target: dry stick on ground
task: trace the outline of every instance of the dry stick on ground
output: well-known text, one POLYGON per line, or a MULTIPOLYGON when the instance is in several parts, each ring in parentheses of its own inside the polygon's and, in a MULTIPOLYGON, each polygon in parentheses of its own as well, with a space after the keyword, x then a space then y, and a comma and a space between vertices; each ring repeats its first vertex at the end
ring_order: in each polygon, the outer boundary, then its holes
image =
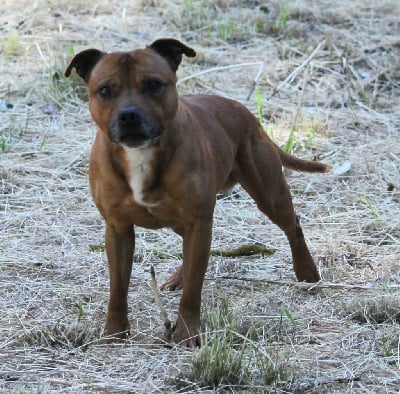
POLYGON ((58 379, 50 378, 45 380, 46 383, 50 383, 55 385, 69 387, 74 387, 74 390, 82 389, 81 390, 89 389, 91 390, 95 388, 100 391, 106 391, 109 387, 107 384, 103 383, 92 382, 88 383, 81 383, 77 384, 75 381, 71 381, 64 379, 58 379))
POLYGON ((261 61, 257 61, 259 62, 249 62, 245 63, 235 64, 224 66, 219 66, 210 68, 190 75, 181 79, 177 82, 177 86, 183 82, 194 78, 211 72, 218 71, 226 70, 234 68, 240 68, 253 66, 257 65, 261 66, 257 75, 261 73, 260 69, 261 70, 265 67, 265 63, 261 61))
POLYGON ((176 85, 178 85, 186 81, 191 79, 211 72, 231 69, 234 68, 250 67, 251 66, 260 65, 256 76, 253 81, 251 86, 250 91, 246 99, 247 102, 261 77, 265 68, 265 62, 261 61, 257 62, 253 62, 236 64, 225 66, 220 66, 207 69, 188 76, 179 80, 176 85))
POLYGON ((302 86, 302 90, 298 104, 293 121, 292 122, 291 129, 291 133, 294 133, 297 121, 300 114, 301 108, 303 107, 305 90, 306 90, 306 86, 309 79, 309 73, 307 67, 305 70, 302 86))
POLYGON ((318 44, 318 45, 305 61, 301 64, 287 77, 276 87, 274 89, 271 94, 267 97, 267 101, 269 100, 282 89, 282 87, 288 83, 290 83, 306 66, 316 55, 320 50, 325 43, 325 39, 318 44))
MULTIPOLYGON (((275 250, 269 248, 262 244, 256 243, 251 243, 247 244, 243 244, 236 248, 232 249, 210 249, 210 256, 233 257, 256 255, 258 254, 262 256, 275 254, 275 250)), ((183 257, 182 253, 168 253, 154 249, 150 250, 153 255, 159 258, 173 258, 180 259, 183 257)), ((92 252, 101 251, 105 250, 105 244, 98 244, 96 245, 89 245, 89 247, 92 252)))
POLYGON ((168 319, 168 314, 165 307, 164 306, 159 293, 158 286, 155 274, 155 271, 153 266, 150 267, 151 278, 151 282, 150 282, 153 293, 155 300, 156 305, 159 307, 164 323, 166 330, 166 338, 167 340, 171 340, 172 336, 172 324, 169 318, 168 319))
MULTIPOLYGON (((320 288, 333 289, 343 289, 366 290, 373 290, 376 285, 380 286, 380 284, 373 284, 365 286, 359 285, 351 285, 338 283, 322 282, 322 281, 315 283, 298 282, 288 281, 275 280, 252 278, 247 278, 235 276, 227 275, 217 275, 212 278, 205 278, 210 280, 220 279, 231 280, 244 281, 258 283, 264 283, 287 286, 296 287, 301 289, 310 291, 316 289, 320 288)), ((393 285, 389 285, 390 289, 399 289, 400 285, 393 285)))
POLYGON ((249 100, 251 95, 256 87, 258 82, 260 79, 264 71, 265 67, 265 63, 263 62, 259 69, 259 70, 251 85, 250 90, 246 99, 247 102, 249 100))

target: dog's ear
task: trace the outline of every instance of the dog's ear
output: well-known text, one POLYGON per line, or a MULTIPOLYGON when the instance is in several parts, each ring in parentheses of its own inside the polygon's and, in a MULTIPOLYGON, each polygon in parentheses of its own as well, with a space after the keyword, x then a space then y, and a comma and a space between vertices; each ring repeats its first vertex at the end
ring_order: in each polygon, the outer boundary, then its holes
POLYGON ((179 64, 181 63, 183 54, 189 57, 195 57, 196 53, 193 49, 187 46, 181 42, 175 39, 159 39, 153 42, 149 47, 156 51, 160 55, 166 59, 175 72, 178 68, 179 64))
POLYGON ((79 76, 87 83, 89 79, 90 74, 94 67, 101 58, 105 53, 99 50, 95 49, 88 49, 79 53, 73 57, 65 71, 64 76, 69 77, 71 73, 74 67, 79 76))

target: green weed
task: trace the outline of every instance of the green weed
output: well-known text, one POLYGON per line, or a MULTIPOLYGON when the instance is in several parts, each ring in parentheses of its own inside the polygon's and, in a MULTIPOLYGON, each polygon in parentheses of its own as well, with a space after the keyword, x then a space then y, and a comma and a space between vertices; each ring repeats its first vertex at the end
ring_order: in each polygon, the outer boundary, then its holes
POLYGON ((278 18, 276 23, 279 30, 282 30, 286 28, 287 27, 288 19, 289 15, 287 10, 283 9, 282 8, 279 12, 278 18))
POLYGON ((64 102, 73 102, 77 99, 85 101, 87 98, 87 93, 86 86, 78 75, 74 72, 68 78, 63 75, 69 62, 75 53, 74 46, 69 45, 64 55, 54 60, 54 63, 52 67, 49 71, 49 82, 48 87, 49 101, 59 108, 62 108, 64 102))
POLYGON ((266 30, 266 18, 262 15, 261 15, 255 19, 254 25, 255 33, 258 34, 265 34, 266 30))
POLYGON ((294 149, 298 146, 303 149, 308 149, 312 147, 314 141, 317 136, 325 133, 325 127, 323 123, 316 117, 309 119, 303 119, 296 113, 295 121, 292 125, 290 134, 286 143, 283 148, 287 153, 293 153, 294 149), (304 133, 306 137, 304 139, 304 133))
POLYGON ((243 388, 248 387, 263 387, 275 384, 286 376, 282 368, 272 358, 267 350, 260 342, 254 340, 259 337, 253 333, 257 330, 256 324, 252 324, 243 332, 243 325, 239 316, 232 311, 227 301, 222 299, 218 308, 206 314, 206 328, 203 337, 203 347, 194 353, 189 371, 184 372, 175 380, 178 386, 184 384, 199 387, 205 389, 221 389, 237 387, 243 388))
MULTIPOLYGON (((6 153, 9 149, 12 143, 18 139, 22 139, 24 136, 28 127, 29 119, 27 116, 26 121, 24 126, 9 126, 2 130, 0 134, 0 150, 2 153, 6 153)), ((17 122, 13 122, 14 125, 17 122)))
POLYGON ((257 103, 258 113, 258 117, 259 121, 264 128, 265 123, 263 106, 264 106, 261 94, 257 86, 255 89, 255 94, 257 103))
POLYGON ((282 149, 288 153, 293 153, 294 148, 296 141, 293 128, 291 130, 288 139, 285 145, 284 145, 282 149))
MULTIPOLYGON (((281 148, 288 153, 293 153, 296 145, 298 144, 305 148, 309 148, 317 135, 323 133, 324 126, 319 119, 315 117, 310 120, 302 121, 298 122, 299 115, 297 112, 291 128, 290 133, 286 142, 281 148), (307 138, 302 140, 300 144, 295 135, 296 131, 301 131, 306 133, 307 138)), ((257 117, 264 131, 273 139, 274 139, 273 127, 266 122, 264 112, 265 105, 261 94, 257 86, 254 90, 257 104, 257 117)))
POLYGON ((6 57, 10 57, 17 56, 21 54, 23 48, 21 42, 21 38, 19 34, 17 32, 13 31, 9 31, 6 35, 4 35, 0 42, 0 52, 2 52, 2 56, 6 57))
POLYGON ((41 142, 39 146, 39 150, 42 150, 45 146, 47 143, 47 137, 45 136, 43 136, 41 142))
POLYGON ((193 0, 184 0, 183 5, 184 5, 184 9, 187 13, 188 12, 192 11, 194 7, 194 3, 193 0))
POLYGON ((284 307, 280 309, 281 316, 285 316, 289 321, 292 325, 296 325, 296 322, 294 318, 290 312, 287 308, 284 307))
POLYGON ((383 284, 382 282, 381 287, 387 294, 392 294, 393 291, 391 287, 388 285, 384 283, 383 284))
POLYGON ((8 144, 11 142, 13 134, 13 128, 10 126, 3 130, 0 139, 0 148, 2 153, 5 153, 7 150, 8 144))
POLYGON ((272 126, 267 123, 264 114, 264 105, 263 101, 262 96, 257 86, 255 88, 255 94, 257 103, 258 115, 258 119, 264 131, 273 139, 274 139, 273 129, 272 126))
POLYGON ((249 380, 249 376, 250 366, 245 357, 245 347, 243 344, 237 351, 232 345, 235 338, 233 331, 229 330, 216 331, 206 332, 204 339, 204 345, 194 356, 192 362, 192 373, 191 380, 201 382, 202 387, 216 387, 248 384, 249 380))
POLYGON ((176 20, 178 25, 186 25, 191 30, 197 30, 204 26, 204 21, 207 21, 210 16, 214 14, 216 8, 207 2, 196 2, 192 0, 184 0, 183 6, 184 5, 182 13, 180 14, 180 18, 176 20))
MULTIPOLYGON (((298 115, 296 114, 294 123, 292 125, 287 141, 281 148, 288 153, 293 153, 293 152, 297 144, 304 148, 309 148, 312 144, 317 135, 322 134, 324 130, 324 126, 320 120, 315 117, 310 120, 297 121, 298 115), (302 139, 301 141, 297 140, 295 133, 300 131, 306 134, 306 139, 302 139)), ((264 131, 273 139, 274 139, 273 127, 266 122, 264 112, 265 105, 261 94, 257 86, 254 90, 257 104, 257 117, 264 131)))
POLYGON ((380 340, 380 344, 382 348, 382 353, 384 357, 388 357, 393 358, 398 367, 400 367, 400 331, 398 326, 392 326, 385 330, 380 340))
POLYGON ((303 130, 306 132, 307 138, 306 142, 304 143, 306 147, 309 146, 317 135, 322 133, 324 129, 324 125, 322 123, 317 117, 313 117, 310 121, 305 122, 302 126, 303 130))
POLYGON ((257 8, 245 15, 241 14, 230 14, 229 19, 227 16, 228 3, 222 1, 218 2, 207 0, 200 1, 184 0, 183 3, 182 12, 169 16, 178 29, 196 31, 198 41, 205 40, 208 44, 213 43, 220 43, 222 41, 229 43, 241 42, 249 39, 256 34, 266 34, 266 18, 264 12, 257 8))
POLYGON ((78 322, 80 321, 83 315, 84 311, 83 304, 82 300, 79 300, 77 304, 78 312, 78 322))
POLYGON ((230 23, 219 23, 217 27, 218 31, 218 38, 222 39, 224 41, 228 41, 231 36, 232 36, 233 30, 233 25, 230 23))
POLYGON ((380 219, 381 218, 381 214, 378 211, 374 206, 368 197, 363 195, 361 196, 359 196, 358 199, 359 201, 365 204, 371 213, 376 219, 380 219))
POLYGON ((0 149, 2 153, 5 153, 6 151, 6 139, 3 135, 0 139, 0 149))

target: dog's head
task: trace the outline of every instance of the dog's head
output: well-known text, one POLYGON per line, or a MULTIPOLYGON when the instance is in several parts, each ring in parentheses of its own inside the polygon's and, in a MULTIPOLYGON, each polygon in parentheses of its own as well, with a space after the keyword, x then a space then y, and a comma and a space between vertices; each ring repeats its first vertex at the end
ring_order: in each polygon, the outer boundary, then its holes
POLYGON ((107 134, 112 142, 116 144, 131 147, 140 147, 150 145, 157 142, 161 137, 168 123, 175 115, 178 105, 178 97, 176 89, 176 72, 182 59, 182 54, 192 58, 196 55, 195 51, 177 40, 173 39, 159 39, 147 47, 129 52, 116 52, 108 54, 96 49, 90 49, 80 52, 72 59, 65 72, 67 78, 74 68, 78 74, 87 83, 90 110, 93 118, 101 130, 107 134))

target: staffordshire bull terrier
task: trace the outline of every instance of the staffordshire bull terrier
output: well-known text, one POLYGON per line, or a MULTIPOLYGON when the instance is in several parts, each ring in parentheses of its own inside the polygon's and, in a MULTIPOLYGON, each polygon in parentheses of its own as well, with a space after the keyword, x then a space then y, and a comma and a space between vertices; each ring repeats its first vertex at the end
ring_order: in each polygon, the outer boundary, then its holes
POLYGON ((159 39, 147 47, 127 52, 105 53, 96 49, 85 50, 73 57, 64 74, 68 77, 74 68, 87 85, 90 111, 98 129, 91 152, 89 175, 91 192, 95 203, 106 223, 105 242, 110 274, 110 296, 105 331, 108 336, 125 337, 129 331, 127 294, 130 280, 135 244, 134 225, 154 230, 167 226, 183 237, 183 264, 165 285, 171 288, 183 288, 173 340, 187 347, 200 346, 200 313, 202 286, 208 263, 212 233, 213 214, 217 193, 230 188, 239 183, 255 201, 259 209, 286 234, 291 250, 295 274, 299 281, 317 282, 320 277, 306 244, 301 227, 294 210, 289 189, 282 172, 282 166, 298 171, 315 172, 327 172, 331 167, 318 162, 302 160, 283 151, 268 137, 255 117, 239 102, 213 95, 190 95, 178 97, 176 72, 183 56, 195 57, 195 50, 174 39, 159 39))

